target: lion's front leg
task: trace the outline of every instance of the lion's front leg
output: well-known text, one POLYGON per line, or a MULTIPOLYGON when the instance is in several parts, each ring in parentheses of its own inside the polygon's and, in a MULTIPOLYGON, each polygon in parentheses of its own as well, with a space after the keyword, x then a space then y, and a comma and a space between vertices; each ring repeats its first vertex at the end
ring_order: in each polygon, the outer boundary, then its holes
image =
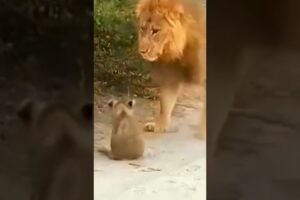
POLYGON ((151 132, 159 133, 163 133, 167 132, 170 125, 171 121, 172 112, 176 103, 180 88, 180 84, 178 83, 175 83, 171 84, 167 84, 160 87, 160 100, 159 98, 160 104, 160 112, 158 116, 156 118, 154 122, 149 122, 145 124, 145 130, 151 132))

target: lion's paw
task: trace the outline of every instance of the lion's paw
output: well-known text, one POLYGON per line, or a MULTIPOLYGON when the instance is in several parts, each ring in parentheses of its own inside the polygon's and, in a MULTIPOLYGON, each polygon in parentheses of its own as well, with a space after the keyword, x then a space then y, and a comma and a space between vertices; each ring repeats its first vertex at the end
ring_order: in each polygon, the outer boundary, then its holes
POLYGON ((150 132, 154 132, 155 128, 155 122, 147 122, 146 124, 145 122, 144 129, 145 131, 150 132))
POLYGON ((166 133, 167 129, 168 128, 164 125, 159 123, 151 122, 147 122, 146 124, 145 122, 144 129, 144 130, 148 132, 161 133, 166 133))

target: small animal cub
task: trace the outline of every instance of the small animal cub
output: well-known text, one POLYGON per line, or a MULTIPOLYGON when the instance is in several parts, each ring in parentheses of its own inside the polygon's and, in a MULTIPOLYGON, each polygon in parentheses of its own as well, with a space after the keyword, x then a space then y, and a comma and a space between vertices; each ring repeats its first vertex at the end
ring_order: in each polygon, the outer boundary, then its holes
POLYGON ((122 101, 110 100, 108 104, 112 112, 112 123, 111 146, 111 150, 104 149, 100 149, 99 152, 103 153, 109 157, 110 159, 117 160, 127 159, 130 160, 136 159, 140 157, 144 154, 145 145, 142 128, 141 128, 133 114, 133 109, 135 102, 134 100, 122 101))

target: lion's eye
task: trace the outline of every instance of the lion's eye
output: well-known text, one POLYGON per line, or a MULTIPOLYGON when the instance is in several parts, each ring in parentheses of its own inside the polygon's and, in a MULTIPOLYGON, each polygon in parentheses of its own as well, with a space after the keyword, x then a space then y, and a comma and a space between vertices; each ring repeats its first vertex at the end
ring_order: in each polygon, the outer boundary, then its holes
POLYGON ((152 29, 152 33, 153 35, 159 32, 161 30, 157 29, 152 29))

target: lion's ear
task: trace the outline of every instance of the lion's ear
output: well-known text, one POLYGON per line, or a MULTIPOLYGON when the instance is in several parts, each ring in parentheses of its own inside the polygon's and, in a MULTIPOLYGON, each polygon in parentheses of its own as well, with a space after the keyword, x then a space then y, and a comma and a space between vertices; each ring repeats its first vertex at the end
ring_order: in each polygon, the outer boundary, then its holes
POLYGON ((145 9, 151 2, 151 0, 140 0, 136 7, 135 12, 137 18, 140 18, 141 13, 145 10, 145 9))
POLYGON ((159 5, 165 5, 163 6, 168 8, 173 12, 179 14, 184 14, 185 12, 184 6, 183 5, 180 1, 176 0, 155 0, 156 4, 159 5))
POLYGON ((174 11, 180 14, 184 14, 185 13, 184 6, 180 3, 176 3, 174 6, 174 11))
POLYGON ((175 3, 173 5, 173 12, 178 13, 176 14, 182 15, 186 12, 185 11, 183 4, 179 2, 175 3))

